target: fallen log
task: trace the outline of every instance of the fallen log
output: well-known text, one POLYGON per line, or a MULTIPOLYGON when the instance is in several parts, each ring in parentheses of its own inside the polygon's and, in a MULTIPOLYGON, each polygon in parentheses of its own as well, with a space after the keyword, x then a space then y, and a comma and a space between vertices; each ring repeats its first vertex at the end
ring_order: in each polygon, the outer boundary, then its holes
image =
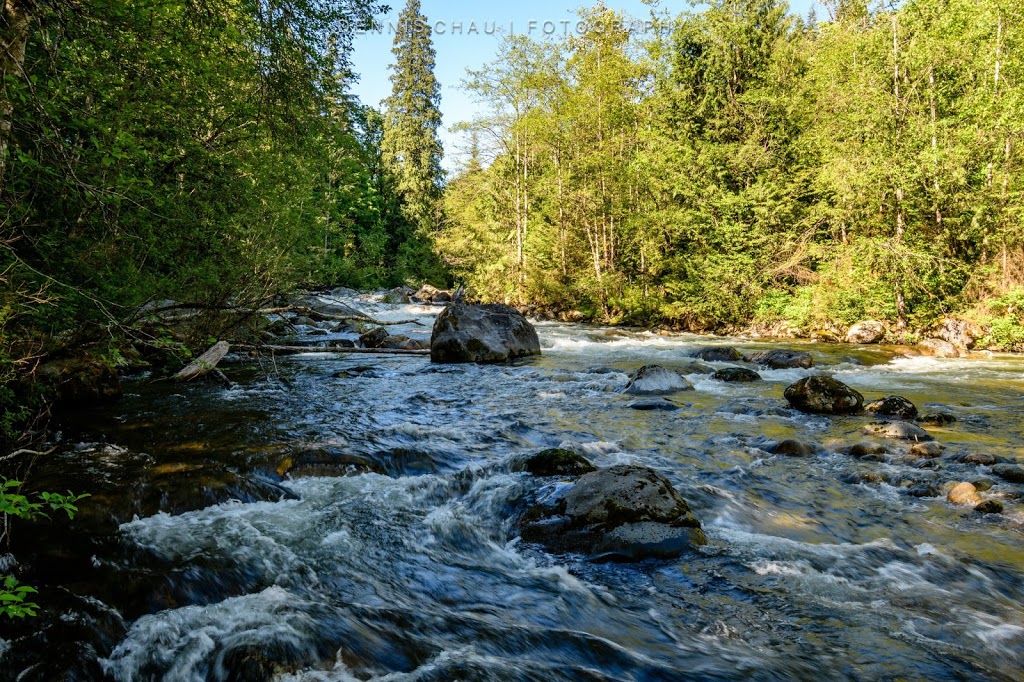
POLYGON ((220 341, 213 346, 171 378, 176 381, 189 381, 204 375, 214 370, 219 362, 226 356, 230 349, 230 344, 225 341, 220 341))
POLYGON ((412 355, 427 356, 431 353, 429 349, 418 349, 366 348, 327 347, 305 346, 272 345, 242 345, 237 347, 255 352, 266 351, 282 355, 307 353, 316 354, 371 354, 412 355))

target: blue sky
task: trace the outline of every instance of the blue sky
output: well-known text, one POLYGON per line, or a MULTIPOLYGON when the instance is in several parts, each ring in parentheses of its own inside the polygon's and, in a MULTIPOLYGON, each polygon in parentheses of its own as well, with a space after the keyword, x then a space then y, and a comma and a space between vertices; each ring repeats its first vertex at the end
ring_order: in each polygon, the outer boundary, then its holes
MULTIPOLYGON (((440 134, 446 150, 445 168, 453 169, 459 138, 449 132, 450 125, 472 119, 478 107, 459 85, 468 68, 477 68, 492 60, 503 33, 512 31, 542 38, 547 33, 561 34, 574 28, 578 7, 595 4, 579 0, 525 0, 497 3, 463 0, 421 0, 423 12, 435 27, 434 44, 437 54, 435 74, 442 87, 443 130, 440 134)), ((354 69, 361 79, 351 90, 366 104, 375 106, 390 93, 389 69, 393 36, 388 29, 388 22, 395 23, 406 0, 388 0, 393 10, 381 19, 384 29, 381 34, 369 33, 355 38, 354 69)), ((605 5, 641 19, 648 18, 651 9, 639 0, 606 0, 605 5)), ((691 6, 688 2, 662 0, 661 6, 675 14, 691 6)), ((804 15, 814 0, 791 0, 791 10, 804 15)))

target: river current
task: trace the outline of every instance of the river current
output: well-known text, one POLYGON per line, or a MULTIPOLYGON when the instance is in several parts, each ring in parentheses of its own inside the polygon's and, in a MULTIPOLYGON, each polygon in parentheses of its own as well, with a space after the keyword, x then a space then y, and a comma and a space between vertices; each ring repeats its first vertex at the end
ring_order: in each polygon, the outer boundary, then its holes
MULTIPOLYGON (((120 403, 73 415, 59 453, 34 467, 33 486, 90 493, 76 522, 40 524, 15 536, 12 552, 23 562, 45 613, 12 631, 0 630, 0 679, 381 681, 474 680, 935 680, 1024 679, 1024 487, 993 476, 990 467, 958 461, 970 453, 1019 462, 1024 434, 1024 359, 1008 355, 952 359, 902 357, 883 347, 767 343, 538 322, 543 356, 505 366, 432 365, 428 357, 307 354, 224 365, 235 387, 131 380, 120 403), (553 446, 577 451, 599 467, 629 462, 653 467, 670 479, 701 521, 709 543, 675 560, 596 564, 579 555, 554 555, 518 539, 513 519, 524 496, 554 482, 511 471, 512 459, 553 446), (813 373, 829 373, 872 399, 901 394, 925 413, 951 413, 957 421, 927 430, 947 447, 940 458, 923 462, 907 456, 909 443, 864 435, 869 417, 815 417, 789 409, 783 388, 813 373), (764 370, 759 383, 723 383, 695 370, 689 355, 706 345, 734 345, 745 351, 784 347, 810 351, 814 369, 764 370), (621 392, 631 371, 648 363, 681 368, 696 389, 671 396, 675 411, 638 411, 621 392), (946 501, 948 483, 984 480, 982 497, 1003 502, 1003 514, 982 514, 946 501), (769 445, 791 437, 815 447, 813 457, 772 455, 769 445), (838 451, 863 440, 882 443, 887 452, 865 460, 838 451)), ((382 320, 420 319, 391 331, 426 340, 436 306, 388 305, 367 294, 346 301, 382 320)), ((305 338, 328 344, 338 335, 305 338)), ((744 363, 708 363, 711 369, 744 363)))

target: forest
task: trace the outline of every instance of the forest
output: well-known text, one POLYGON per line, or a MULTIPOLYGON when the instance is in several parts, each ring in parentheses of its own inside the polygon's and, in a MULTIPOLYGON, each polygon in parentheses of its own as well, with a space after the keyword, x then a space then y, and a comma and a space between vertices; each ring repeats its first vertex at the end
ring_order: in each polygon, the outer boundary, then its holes
POLYGON ((251 310, 300 287, 466 284, 472 296, 605 323, 729 333, 750 329, 828 338, 860 319, 883 320, 893 340, 912 340, 945 315, 961 315, 985 326, 990 349, 1024 348, 1023 140, 1024 8, 1011 0, 916 0, 892 5, 847 0, 826 3, 827 17, 795 17, 780 0, 720 0, 677 14, 652 4, 653 31, 634 31, 626 17, 600 4, 580 11, 581 33, 562 39, 504 38, 495 61, 468 72, 464 84, 488 115, 456 126, 467 142, 458 172, 442 172, 440 97, 430 30, 417 0, 406 2, 395 41, 391 96, 379 110, 353 98, 352 40, 385 9, 370 0, 6 0, 2 28, 0 133, 3 221, 0 230, 0 398, 5 438, 16 437, 40 396, 35 374, 43 359, 85 349, 119 368, 155 352, 186 354, 225 334, 224 310, 251 310), (210 321, 189 339, 136 324, 144 307, 167 300, 210 311, 210 321))

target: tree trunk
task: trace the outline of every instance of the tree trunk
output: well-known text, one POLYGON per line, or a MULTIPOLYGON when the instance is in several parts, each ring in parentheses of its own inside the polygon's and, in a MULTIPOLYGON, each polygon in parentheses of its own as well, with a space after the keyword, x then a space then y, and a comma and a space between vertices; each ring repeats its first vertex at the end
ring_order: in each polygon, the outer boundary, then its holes
POLYGON ((32 17, 30 0, 5 0, 3 19, 5 35, 0 46, 0 75, 3 91, 0 97, 0 186, 6 181, 7 162, 12 133, 14 102, 7 88, 8 81, 22 76, 32 17))

